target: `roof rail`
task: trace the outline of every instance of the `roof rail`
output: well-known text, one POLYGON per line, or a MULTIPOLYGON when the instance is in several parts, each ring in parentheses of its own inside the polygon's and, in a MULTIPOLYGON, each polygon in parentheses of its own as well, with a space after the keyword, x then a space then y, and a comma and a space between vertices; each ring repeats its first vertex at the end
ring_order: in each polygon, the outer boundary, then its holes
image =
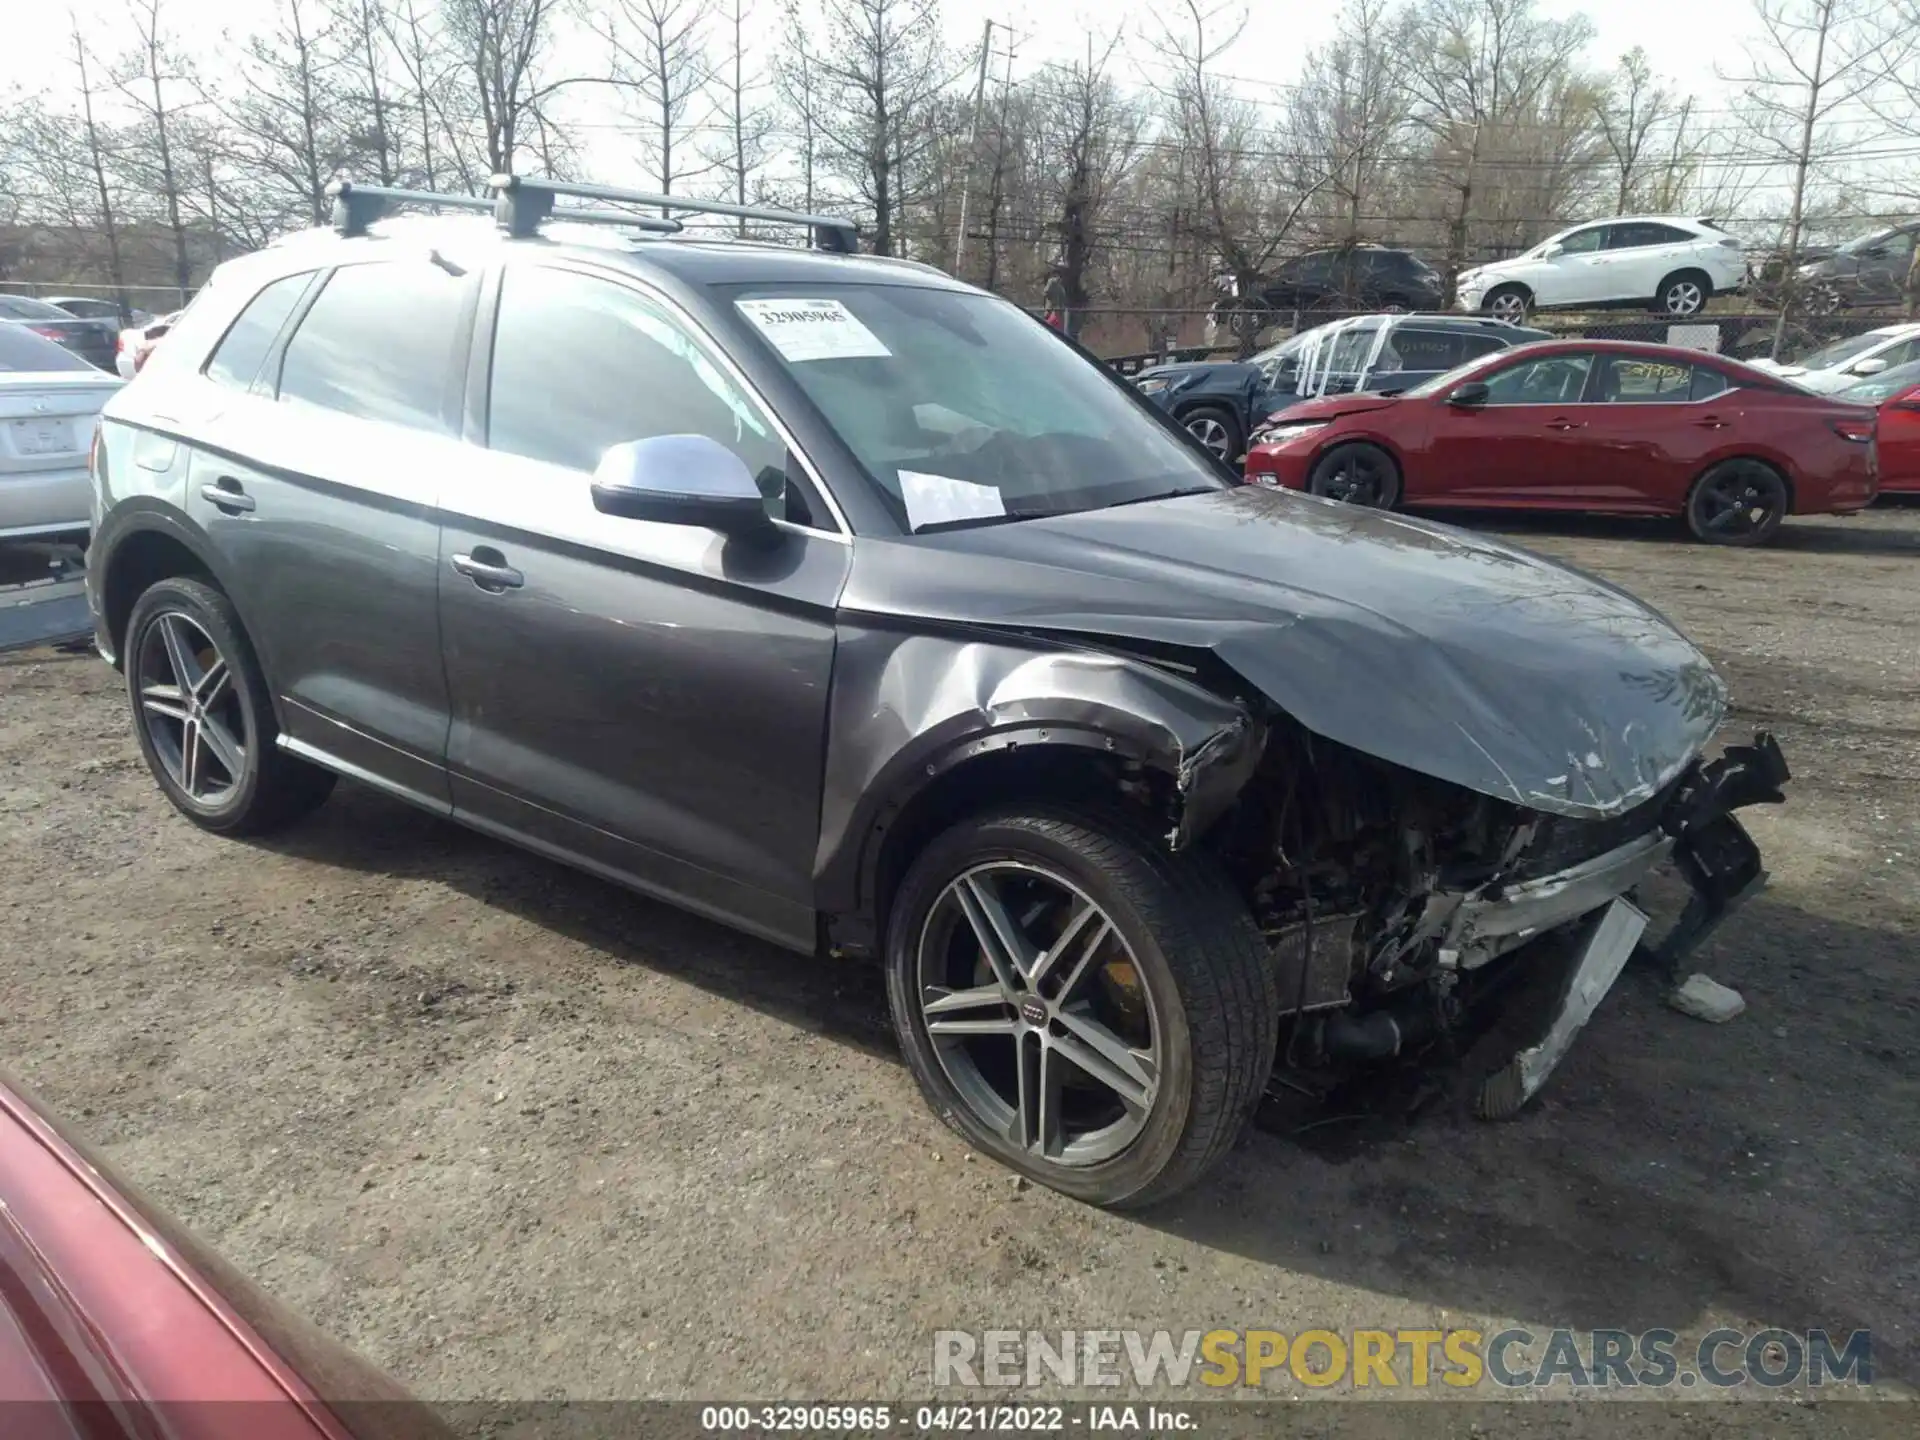
POLYGON ((495 203, 487 197, 431 192, 380 186, 363 186, 342 178, 329 184, 325 192, 333 201, 331 225, 342 235, 348 237, 364 236, 369 226, 398 206, 408 204, 432 207, 492 211, 495 203))
MULTIPOLYGON (((499 198, 494 212, 501 225, 515 238, 534 235, 543 219, 552 218, 639 225, 645 228, 659 228, 661 222, 607 212, 556 212, 553 199, 559 195, 598 200, 808 227, 815 247, 836 253, 851 254, 857 249, 857 229, 851 222, 838 218, 644 192, 610 186, 501 174, 488 182, 499 198)), ((679 222, 664 221, 678 230, 679 222)))

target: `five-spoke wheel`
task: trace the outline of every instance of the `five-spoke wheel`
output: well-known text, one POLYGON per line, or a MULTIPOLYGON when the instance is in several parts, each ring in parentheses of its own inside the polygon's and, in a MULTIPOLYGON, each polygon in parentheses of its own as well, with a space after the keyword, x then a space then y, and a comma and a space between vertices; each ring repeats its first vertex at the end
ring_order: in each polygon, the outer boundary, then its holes
POLYGON ((1756 459, 1737 458, 1712 466, 1696 482, 1688 498, 1685 517, 1690 532, 1702 542, 1749 547, 1764 543, 1775 534, 1791 507, 1786 482, 1771 465, 1756 459))

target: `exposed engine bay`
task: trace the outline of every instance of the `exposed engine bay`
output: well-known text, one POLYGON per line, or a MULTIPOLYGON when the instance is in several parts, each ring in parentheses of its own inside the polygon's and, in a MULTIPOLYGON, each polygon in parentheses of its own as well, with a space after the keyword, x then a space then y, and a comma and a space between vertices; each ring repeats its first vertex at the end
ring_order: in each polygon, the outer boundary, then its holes
POLYGON ((1332 1083, 1360 1067, 1424 1053, 1452 1061, 1492 1033, 1473 1058, 1489 1060, 1473 1105, 1486 1119, 1508 1116, 1530 1099, 1639 945, 1648 919, 1631 901, 1637 884, 1670 861, 1692 894, 1672 932, 1642 953, 1670 971, 1763 876, 1758 851, 1730 812, 1743 804, 1779 802, 1788 771, 1777 745, 1764 733, 1713 762, 1695 762, 1657 793, 1623 813, 1595 821, 1543 814, 1393 765, 1313 735, 1282 720, 1270 732, 1258 768, 1204 840, 1237 880, 1270 947, 1284 1021, 1275 1069, 1332 1083))

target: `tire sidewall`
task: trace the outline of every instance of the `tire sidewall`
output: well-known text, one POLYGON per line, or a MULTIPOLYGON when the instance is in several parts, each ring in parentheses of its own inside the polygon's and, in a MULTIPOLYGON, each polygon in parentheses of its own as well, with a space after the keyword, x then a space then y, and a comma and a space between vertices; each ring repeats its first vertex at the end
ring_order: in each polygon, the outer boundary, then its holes
POLYGON ((1193 1115, 1193 1049, 1187 1013, 1170 965, 1154 934, 1119 885, 1102 868, 1024 820, 1059 820, 1085 827, 1087 820, 1066 813, 1036 812, 1027 817, 991 816, 959 825, 934 841, 915 861, 896 892, 887 925, 886 974, 891 1012, 902 1048, 929 1104, 942 1120, 982 1152, 1058 1191, 1092 1203, 1114 1205, 1148 1187, 1179 1154, 1193 1115), (1072 880, 1123 929, 1152 1002, 1161 1053, 1160 1090, 1145 1129, 1127 1150, 1109 1160, 1081 1167, 1045 1164, 1012 1145, 981 1122, 954 1089, 925 1030, 917 995, 918 946, 931 906, 952 878, 972 866, 999 860, 1035 862, 1072 880))
MULTIPOLYGON (((1184 429, 1200 418, 1212 419, 1224 427, 1230 443, 1227 455, 1219 457, 1222 463, 1231 466, 1236 464, 1246 448, 1246 443, 1239 420, 1231 412, 1223 407, 1211 405, 1201 405, 1189 410, 1179 421, 1184 429)), ((1198 436, 1194 434, 1193 439, 1205 448, 1198 436)))
POLYGON ((1691 319, 1704 313, 1711 291, 1710 284, 1697 275, 1682 273, 1671 278, 1663 284, 1656 298, 1656 312, 1675 319, 1691 319), (1692 310, 1683 312, 1673 309, 1669 298, 1677 286, 1693 283, 1701 292, 1701 303, 1692 310))
POLYGON ((140 596, 132 609, 126 631, 126 686, 137 742, 145 761, 164 794, 180 810, 208 830, 219 832, 245 824, 261 785, 265 731, 260 705, 263 691, 250 649, 225 612, 228 607, 218 592, 195 580, 170 579, 159 581, 140 596), (205 631, 229 667, 230 683, 238 701, 246 750, 245 775, 231 788, 222 804, 210 807, 189 797, 173 780, 152 741, 141 700, 141 657, 154 624, 171 612, 184 615, 205 631))
POLYGON ((1482 305, 1483 314, 1515 324, 1523 323, 1533 307, 1530 297, 1519 286, 1507 285, 1497 287, 1484 298, 1482 305), (1507 296, 1514 296, 1520 301, 1519 309, 1510 316, 1502 316, 1497 312, 1496 301, 1507 296))

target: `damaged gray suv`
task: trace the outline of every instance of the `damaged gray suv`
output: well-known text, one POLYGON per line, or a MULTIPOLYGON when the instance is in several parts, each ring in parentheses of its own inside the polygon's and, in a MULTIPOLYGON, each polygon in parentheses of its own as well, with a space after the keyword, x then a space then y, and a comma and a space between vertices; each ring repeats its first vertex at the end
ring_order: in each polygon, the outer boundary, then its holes
POLYGON ((1659 865, 1678 869, 1693 897, 1656 953, 1672 964, 1762 875, 1758 853, 1731 811, 1778 798, 1787 771, 1769 737, 1704 760, 1726 702, 1709 663, 1657 613, 1616 588, 1505 545, 1404 517, 1239 484, 1131 389, 1012 305, 912 263, 858 257, 836 221, 754 212, 752 224, 812 226, 814 250, 673 235, 655 196, 501 176, 489 201, 340 187, 334 224, 223 265, 139 378, 109 403, 95 450, 90 595, 100 650, 124 671, 136 736, 161 790, 199 826, 238 836, 289 823, 322 802, 338 774, 789 948, 878 959, 906 1060, 936 1112, 972 1145, 1062 1192, 1104 1205, 1142 1205, 1188 1187, 1229 1149, 1270 1082, 1315 1089, 1400 1056, 1475 1054, 1468 1093, 1483 1116, 1511 1115, 1535 1093, 1639 943, 1647 920, 1629 893, 1659 865), (387 219, 391 208, 432 203, 491 214, 387 219))

